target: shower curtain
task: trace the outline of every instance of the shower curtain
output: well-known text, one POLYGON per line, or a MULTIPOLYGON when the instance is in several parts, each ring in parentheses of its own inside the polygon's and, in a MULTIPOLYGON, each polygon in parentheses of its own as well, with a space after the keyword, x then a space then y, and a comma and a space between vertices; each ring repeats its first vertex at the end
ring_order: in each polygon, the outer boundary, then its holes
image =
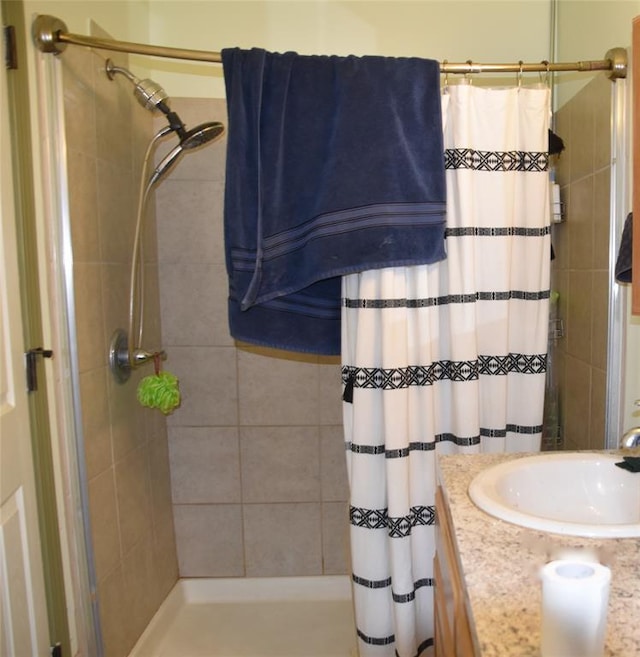
POLYGON ((442 94, 447 186, 447 260, 431 265, 368 271, 343 277, 342 361, 344 423, 350 491, 350 519, 353 589, 360 657, 432 655, 433 635, 433 591, 435 454, 534 451, 540 448, 546 363, 550 261, 548 154, 549 89, 540 88, 487 89, 461 83, 442 94))

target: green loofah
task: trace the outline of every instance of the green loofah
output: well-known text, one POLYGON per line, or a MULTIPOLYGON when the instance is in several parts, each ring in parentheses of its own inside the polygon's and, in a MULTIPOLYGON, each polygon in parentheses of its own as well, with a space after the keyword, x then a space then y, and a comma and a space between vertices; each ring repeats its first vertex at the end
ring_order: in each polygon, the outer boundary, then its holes
POLYGON ((157 374, 151 375, 143 378, 140 382, 137 389, 137 396, 138 400, 143 406, 151 408, 156 408, 166 415, 172 413, 179 405, 181 400, 177 377, 166 371, 162 371, 157 374))

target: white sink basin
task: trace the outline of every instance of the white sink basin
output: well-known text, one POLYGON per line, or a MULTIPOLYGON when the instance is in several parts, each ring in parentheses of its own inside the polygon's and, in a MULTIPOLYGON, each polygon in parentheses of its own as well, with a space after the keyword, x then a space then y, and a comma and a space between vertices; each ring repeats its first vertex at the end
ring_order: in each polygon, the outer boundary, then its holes
POLYGON ((507 461, 484 470, 473 479, 469 487, 469 495, 476 506, 495 517, 525 527, 567 535, 590 537, 640 537, 640 473, 632 473, 614 465, 623 459, 618 455, 583 452, 564 452, 535 455, 507 461))

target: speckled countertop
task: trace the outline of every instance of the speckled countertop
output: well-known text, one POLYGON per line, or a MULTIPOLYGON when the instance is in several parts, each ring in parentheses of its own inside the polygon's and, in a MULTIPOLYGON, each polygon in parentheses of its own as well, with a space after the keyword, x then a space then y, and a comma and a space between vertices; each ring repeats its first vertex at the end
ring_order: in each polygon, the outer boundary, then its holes
POLYGON ((541 589, 538 573, 541 566, 552 559, 559 558, 568 550, 587 550, 598 555, 600 561, 612 569, 605 653, 606 657, 627 657, 640 656, 640 539, 591 539, 564 536, 523 528, 489 516, 474 505, 467 494, 468 485, 476 474, 486 468, 508 459, 521 458, 524 454, 441 455, 438 460, 438 473, 451 513, 460 569, 466 584, 466 602, 478 657, 540 657, 541 589))

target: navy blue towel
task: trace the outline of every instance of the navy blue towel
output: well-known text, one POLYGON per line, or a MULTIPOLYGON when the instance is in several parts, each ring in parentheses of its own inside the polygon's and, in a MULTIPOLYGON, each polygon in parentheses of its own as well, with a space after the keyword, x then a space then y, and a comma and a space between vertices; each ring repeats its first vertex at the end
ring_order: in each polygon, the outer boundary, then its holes
POLYGON ((438 61, 415 58, 312 56, 232 48, 222 52, 229 115, 225 199, 225 250, 229 281, 229 315, 231 334, 238 340, 285 349, 323 354, 340 353, 340 276, 375 268, 431 263, 444 258, 445 182, 438 61))
POLYGON ((629 213, 625 221, 615 267, 615 278, 618 283, 632 283, 632 254, 633 232, 633 214, 629 213))

